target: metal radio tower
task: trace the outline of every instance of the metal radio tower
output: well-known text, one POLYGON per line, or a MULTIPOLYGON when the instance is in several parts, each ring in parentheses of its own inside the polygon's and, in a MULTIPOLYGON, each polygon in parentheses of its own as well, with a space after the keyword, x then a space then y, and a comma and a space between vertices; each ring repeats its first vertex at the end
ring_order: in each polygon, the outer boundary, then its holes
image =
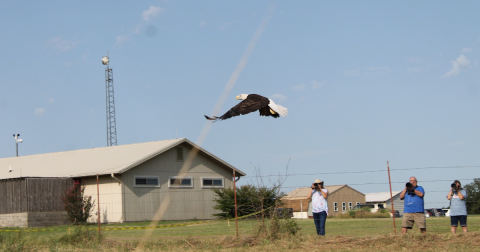
POLYGON ((107 146, 112 146, 117 145, 116 123, 115 114, 114 89, 113 78, 113 73, 111 68, 109 68, 109 59, 108 54, 102 58, 102 65, 106 65, 105 74, 106 98, 106 110, 107 132, 107 146))

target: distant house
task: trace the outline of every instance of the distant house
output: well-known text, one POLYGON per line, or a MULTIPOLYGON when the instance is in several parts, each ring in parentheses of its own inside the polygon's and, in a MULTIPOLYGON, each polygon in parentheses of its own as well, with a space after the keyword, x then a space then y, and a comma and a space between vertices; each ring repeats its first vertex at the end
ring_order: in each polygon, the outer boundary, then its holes
MULTIPOLYGON (((358 191, 347 185, 335 185, 331 186, 324 186, 329 192, 327 200, 328 203, 329 215, 334 215, 345 212, 349 210, 358 204, 365 203, 365 194, 358 191)), ((302 188, 298 188, 290 192, 283 198, 282 198, 285 204, 285 207, 293 208, 294 216, 298 216, 298 218, 305 218, 307 215, 309 218, 313 216, 311 204, 307 198, 309 193, 311 189, 310 187, 306 187, 302 188)))
POLYGON ((91 196, 95 202, 94 215, 88 220, 95 223, 99 218, 102 223, 130 221, 161 220, 212 219, 217 210, 213 209, 215 195, 211 188, 233 188, 233 170, 238 178, 246 174, 188 140, 183 138, 170 140, 70 151, 0 159, 0 227, 13 226, 23 227, 57 225, 67 222, 60 197, 64 191, 73 185, 73 180, 80 180, 85 188, 85 194, 91 196), (97 196, 97 173, 99 178, 99 202, 97 196), (97 214, 97 202, 100 203, 100 210, 97 214), (195 154, 191 160, 187 160, 190 154, 195 154), (186 168, 180 175, 182 167, 186 168), (50 222, 45 220, 56 220, 50 222))
MULTIPOLYGON (((382 192, 378 193, 367 193, 365 194, 366 198, 366 203, 375 204, 382 204, 386 208, 392 209, 390 192, 382 192)), ((392 192, 393 200, 393 205, 394 209, 399 211, 400 215, 403 215, 404 206, 404 202, 400 199, 400 195, 401 191, 394 191, 392 192)))

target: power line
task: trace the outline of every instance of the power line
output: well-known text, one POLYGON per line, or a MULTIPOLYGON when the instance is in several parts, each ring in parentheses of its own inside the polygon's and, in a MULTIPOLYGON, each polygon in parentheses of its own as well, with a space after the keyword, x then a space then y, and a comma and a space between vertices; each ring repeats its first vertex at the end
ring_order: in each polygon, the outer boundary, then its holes
MULTIPOLYGON (((245 178, 266 177, 292 176, 301 176, 322 175, 344 174, 351 174, 370 173, 387 172, 386 168, 381 170, 377 170, 357 171, 353 171, 335 172, 331 172, 309 173, 304 173, 292 174, 288 173, 284 175, 264 175, 248 176, 243 177, 245 178)), ((435 169, 450 169, 471 168, 480 168, 480 166, 449 166, 447 167, 426 167, 408 168, 390 169, 392 171, 418 170, 435 169)))

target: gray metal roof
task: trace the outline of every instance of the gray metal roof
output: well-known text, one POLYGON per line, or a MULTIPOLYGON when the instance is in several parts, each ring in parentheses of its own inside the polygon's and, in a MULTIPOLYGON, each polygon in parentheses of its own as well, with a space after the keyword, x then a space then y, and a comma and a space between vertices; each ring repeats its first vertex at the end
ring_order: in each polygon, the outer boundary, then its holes
POLYGON ((235 169, 239 176, 245 176, 246 174, 212 154, 185 138, 151 142, 123 145, 70 151, 5 158, 0 159, 0 179, 5 179, 25 177, 79 177, 117 173, 122 173, 164 152, 182 143, 186 143, 197 148, 202 152, 223 164, 230 169, 235 169), (12 169, 11 173, 8 168, 12 169))
MULTIPOLYGON (((390 196, 390 192, 381 192, 379 193, 367 193, 365 194, 366 198, 366 202, 384 202, 391 199, 390 196)), ((402 192, 400 191, 393 191, 392 193, 393 197, 394 197, 402 192)))

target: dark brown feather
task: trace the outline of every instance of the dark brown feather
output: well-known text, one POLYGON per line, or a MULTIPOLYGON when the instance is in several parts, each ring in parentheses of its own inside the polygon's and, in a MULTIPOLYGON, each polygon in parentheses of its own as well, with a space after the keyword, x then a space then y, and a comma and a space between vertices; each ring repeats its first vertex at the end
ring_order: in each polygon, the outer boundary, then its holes
POLYGON ((271 107, 268 106, 264 107, 259 110, 260 116, 271 116, 278 119, 279 115, 278 113, 272 114, 270 110, 270 108, 271 107))
POLYGON ((262 96, 254 94, 249 94, 246 99, 241 102, 232 108, 223 115, 217 119, 221 120, 225 120, 229 118, 241 115, 243 115, 256 111, 266 107, 269 112, 269 108, 268 106, 269 102, 268 98, 266 98, 262 96))

